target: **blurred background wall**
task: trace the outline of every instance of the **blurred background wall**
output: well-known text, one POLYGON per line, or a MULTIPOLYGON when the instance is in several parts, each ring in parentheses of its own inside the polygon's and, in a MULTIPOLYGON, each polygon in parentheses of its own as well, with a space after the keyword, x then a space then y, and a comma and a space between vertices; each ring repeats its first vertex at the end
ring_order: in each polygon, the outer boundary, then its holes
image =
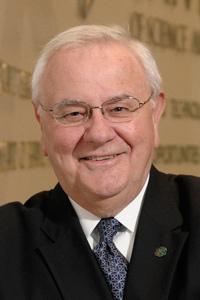
POLYGON ((155 164, 164 171, 169 172, 200 175, 200 45, 200 0, 84 0, 0 0, 0 203, 12 201, 24 201, 34 193, 55 186, 56 180, 46 158, 41 155, 40 148, 40 133, 39 126, 35 121, 31 103, 30 80, 34 64, 43 45, 56 34, 72 26, 83 24, 119 24, 125 27, 129 27, 132 35, 144 42, 151 48, 160 68, 163 79, 167 100, 167 109, 160 126, 161 144, 156 153, 155 164))

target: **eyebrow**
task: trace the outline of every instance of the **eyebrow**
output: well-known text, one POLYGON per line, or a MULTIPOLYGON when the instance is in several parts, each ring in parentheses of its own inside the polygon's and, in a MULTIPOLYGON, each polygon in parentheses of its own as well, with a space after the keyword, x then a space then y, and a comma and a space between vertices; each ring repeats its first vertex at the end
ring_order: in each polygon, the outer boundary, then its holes
POLYGON ((85 103, 85 101, 81 101, 80 99, 64 98, 64 99, 57 102, 51 107, 53 107, 57 105, 62 104, 64 102, 66 102, 70 104, 74 104, 78 103, 76 104, 81 103, 85 103))
POLYGON ((138 98, 130 94, 120 94, 122 95, 115 96, 109 99, 108 98, 108 102, 110 100, 120 100, 124 98, 129 98, 130 97, 136 99, 138 98))
MULTIPOLYGON (((62 103, 66 101, 66 102, 74 104, 75 103, 87 103, 87 100, 76 99, 74 98, 75 99, 71 98, 64 98, 64 99, 57 102, 53 105, 54 107, 54 105, 62 103)), ((127 97, 131 97, 137 99, 137 97, 136 97, 131 94, 123 93, 124 94, 115 95, 117 96, 112 96, 112 97, 105 100, 104 102, 115 100, 120 100, 127 97)))
MULTIPOLYGON (((125 93, 127 94, 121 94, 114 96, 111 97, 105 100, 105 102, 111 100, 116 100, 128 97, 138 98, 130 94, 125 93)), ((57 103, 60 103, 64 101, 73 102, 71 103, 78 102, 87 102, 84 100, 78 99, 66 98, 57 103)))

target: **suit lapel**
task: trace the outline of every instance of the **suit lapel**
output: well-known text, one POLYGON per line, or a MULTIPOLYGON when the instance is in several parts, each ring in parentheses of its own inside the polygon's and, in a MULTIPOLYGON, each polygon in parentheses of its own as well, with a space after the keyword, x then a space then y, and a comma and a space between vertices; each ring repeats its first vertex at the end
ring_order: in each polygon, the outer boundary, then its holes
POLYGON ((52 199, 49 199, 47 217, 42 227, 42 231, 48 238, 38 248, 38 249, 49 268, 63 298, 77 300, 83 299, 94 300, 112 300, 111 295, 93 254, 82 230, 77 217, 66 196, 59 186, 57 189, 53 193, 52 199))
POLYGON ((125 294, 125 300, 140 299, 156 299, 163 300, 168 299, 169 291, 177 264, 184 244, 188 235, 189 234, 182 229, 182 218, 178 208, 178 193, 173 183, 170 182, 170 177, 162 174, 158 174, 157 170, 152 170, 150 180, 144 201, 137 232, 128 274, 127 283, 125 294))

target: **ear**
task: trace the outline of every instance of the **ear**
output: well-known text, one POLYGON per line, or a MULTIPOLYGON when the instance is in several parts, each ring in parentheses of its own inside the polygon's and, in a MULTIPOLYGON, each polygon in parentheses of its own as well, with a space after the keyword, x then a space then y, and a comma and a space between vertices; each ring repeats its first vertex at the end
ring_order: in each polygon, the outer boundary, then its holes
POLYGON ((34 113, 36 118, 40 125, 41 127, 40 116, 40 115, 38 111, 39 109, 38 105, 37 105, 33 103, 34 113))
POLYGON ((35 116, 37 120, 40 125, 42 135, 41 136, 41 149, 44 156, 48 156, 48 153, 45 145, 44 136, 43 128, 41 120, 41 116, 39 112, 39 107, 37 105, 33 104, 34 112, 35 116))
POLYGON ((160 92, 159 96, 157 96, 157 98, 152 101, 154 101, 153 106, 153 117, 154 131, 155 137, 154 144, 155 142, 155 147, 158 147, 160 141, 159 137, 158 128, 160 120, 164 112, 166 104, 165 95, 163 92, 160 92))

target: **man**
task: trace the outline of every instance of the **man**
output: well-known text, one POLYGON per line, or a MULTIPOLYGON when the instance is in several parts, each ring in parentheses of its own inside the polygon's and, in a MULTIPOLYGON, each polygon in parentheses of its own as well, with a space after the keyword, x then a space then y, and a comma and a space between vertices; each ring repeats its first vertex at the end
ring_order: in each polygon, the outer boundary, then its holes
POLYGON ((8 204, 0 209, 0 262, 1 268, 0 299, 38 300, 42 299, 55 300, 59 299, 74 300, 109 300, 113 299, 138 300, 198 300, 200 296, 200 180, 194 177, 166 175, 159 172, 152 166, 154 148, 159 145, 158 125, 165 106, 165 99, 160 87, 161 79, 155 62, 149 50, 139 42, 132 39, 119 27, 93 26, 81 26, 72 28, 54 38, 44 49, 35 67, 32 84, 35 115, 41 127, 43 153, 48 156, 59 182, 53 190, 35 195, 23 205, 18 203, 8 204))

